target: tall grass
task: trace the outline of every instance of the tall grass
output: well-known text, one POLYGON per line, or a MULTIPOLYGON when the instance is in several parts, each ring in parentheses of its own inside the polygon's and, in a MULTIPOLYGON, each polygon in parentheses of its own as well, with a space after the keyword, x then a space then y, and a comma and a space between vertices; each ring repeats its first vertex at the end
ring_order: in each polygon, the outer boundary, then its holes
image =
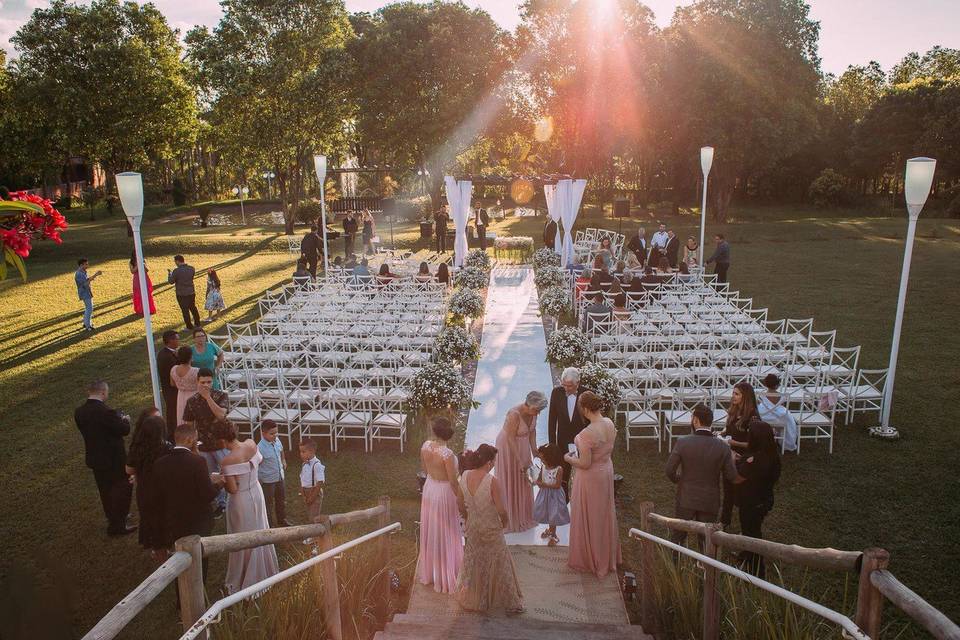
MULTIPOLYGON (((323 583, 320 565, 315 566, 276 585, 258 598, 246 601, 225 611, 219 622, 211 627, 215 640, 274 640, 279 637, 288 640, 317 640, 326 638, 326 618, 323 608, 323 583)), ((379 578, 387 568, 382 567, 373 548, 369 545, 349 550, 336 558, 339 587, 341 624, 344 638, 367 640, 388 621, 378 617, 378 611, 390 611, 389 603, 385 604, 379 588, 379 578)), ((281 566, 292 566, 309 558, 308 547, 296 548, 292 546, 281 562, 281 566)))

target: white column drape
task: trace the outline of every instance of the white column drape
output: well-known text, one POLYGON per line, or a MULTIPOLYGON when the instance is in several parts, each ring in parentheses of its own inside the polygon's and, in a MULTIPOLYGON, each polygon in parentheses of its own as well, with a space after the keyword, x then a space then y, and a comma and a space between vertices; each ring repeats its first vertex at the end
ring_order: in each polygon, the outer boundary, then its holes
POLYGON ((560 180, 557 186, 557 199, 563 203, 561 213, 564 229, 563 243, 561 257, 561 264, 565 266, 571 262, 573 257, 573 237, 572 233, 575 221, 577 217, 586 185, 586 180, 560 180))
POLYGON ((562 249, 562 237, 560 231, 560 207, 556 197, 557 184, 546 184, 544 187, 544 193, 547 206, 548 217, 557 224, 557 231, 555 235, 554 246, 553 248, 557 254, 560 254, 562 249))
POLYGON ((472 191, 472 181, 457 181, 451 176, 445 176, 445 188, 451 215, 455 224, 454 261, 454 267, 462 266, 467 252, 468 246, 466 235, 466 228, 470 210, 472 191))

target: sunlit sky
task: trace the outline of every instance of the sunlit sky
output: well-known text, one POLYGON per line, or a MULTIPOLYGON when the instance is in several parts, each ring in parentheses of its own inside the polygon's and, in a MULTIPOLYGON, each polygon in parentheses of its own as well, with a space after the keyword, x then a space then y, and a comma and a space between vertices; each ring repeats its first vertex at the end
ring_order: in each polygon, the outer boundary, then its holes
MULTIPOLYGON (((887 71, 909 51, 925 51, 937 44, 960 49, 960 0, 808 0, 813 18, 821 22, 820 52, 825 71, 840 73, 850 64, 862 64, 875 59, 887 71)), ((154 4, 165 14, 173 26, 185 31, 195 24, 215 25, 221 13, 218 0, 155 0, 154 4)), ((48 5, 46 0, 0 0, 0 44, 10 52, 9 39, 26 20, 34 8, 48 5)), ((468 5, 480 7, 489 12, 495 20, 507 29, 513 29, 520 20, 516 0, 465 0, 468 5)), ((654 11, 658 24, 664 26, 668 24, 677 4, 689 4, 689 0, 647 0, 646 4, 654 11)), ((345 0, 350 11, 373 11, 388 3, 381 0, 345 0)))

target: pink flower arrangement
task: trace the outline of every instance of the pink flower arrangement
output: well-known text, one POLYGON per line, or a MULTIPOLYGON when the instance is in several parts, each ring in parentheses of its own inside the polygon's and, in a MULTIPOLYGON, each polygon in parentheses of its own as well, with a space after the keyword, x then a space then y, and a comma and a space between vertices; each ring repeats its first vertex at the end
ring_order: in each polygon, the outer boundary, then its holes
POLYGON ((22 258, 28 257, 32 246, 32 241, 36 239, 48 239, 58 244, 62 244, 61 232, 68 227, 66 220, 49 200, 23 191, 10 192, 9 201, 29 203, 31 207, 20 207, 4 206, 4 202, 0 200, 0 237, 4 246, 22 258))

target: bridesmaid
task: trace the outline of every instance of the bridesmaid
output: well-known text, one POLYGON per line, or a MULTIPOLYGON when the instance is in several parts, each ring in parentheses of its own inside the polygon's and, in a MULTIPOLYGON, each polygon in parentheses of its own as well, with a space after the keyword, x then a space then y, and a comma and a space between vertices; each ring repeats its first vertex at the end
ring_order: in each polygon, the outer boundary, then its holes
MULTIPOLYGON (((140 289, 140 285, 138 271, 135 259, 132 258, 129 264, 129 268, 132 275, 132 300, 135 314, 140 316, 144 315, 140 289)), ((145 279, 149 309, 151 314, 156 314, 156 308, 153 293, 153 286, 148 271, 145 269, 145 279)))
POLYGON ((183 422, 183 414, 187 400, 197 392, 198 386, 198 367, 192 366, 193 352, 190 347, 180 346, 176 353, 177 364, 170 369, 170 380, 172 385, 178 389, 176 421, 177 426, 183 422))
POLYGON ((547 397, 539 391, 530 391, 524 403, 508 410, 504 424, 495 441, 497 451, 496 468, 495 472, 499 483, 504 491, 505 505, 508 516, 507 532, 521 532, 537 526, 533 516, 533 487, 528 480, 526 473, 533 461, 533 453, 536 449, 536 424, 538 415, 547 405, 547 397))
POLYGON ((423 444, 420 453, 422 467, 427 476, 422 492, 420 520, 420 548, 418 560, 417 579, 422 585, 433 585, 435 591, 442 593, 454 593, 457 577, 463 563, 463 545, 458 506, 459 493, 457 457, 446 445, 455 432, 449 420, 442 417, 433 418, 431 425, 434 437, 423 444))
POLYGON ((621 556, 614 499, 614 477, 611 456, 616 436, 616 430, 611 420, 602 415, 603 401, 592 392, 586 391, 579 397, 578 408, 583 416, 589 423, 575 438, 577 455, 567 454, 563 457, 575 469, 571 494, 571 517, 568 566, 574 570, 593 573, 599 578, 603 578, 607 573, 614 572, 621 561, 621 556))

